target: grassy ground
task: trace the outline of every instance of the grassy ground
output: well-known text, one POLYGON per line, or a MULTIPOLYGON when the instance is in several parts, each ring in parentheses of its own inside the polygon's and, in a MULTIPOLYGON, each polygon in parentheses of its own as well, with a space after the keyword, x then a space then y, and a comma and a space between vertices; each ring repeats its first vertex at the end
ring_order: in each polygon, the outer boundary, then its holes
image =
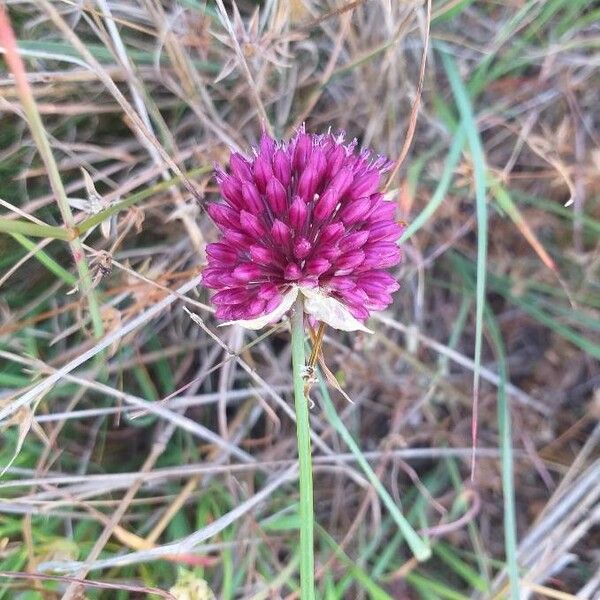
POLYGON ((598 522, 600 518, 599 273, 600 191, 599 8, 592 0, 433 1, 430 18, 423 2, 274 0, 225 2, 134 0, 6 0, 26 73, 20 73, 5 22, 0 45, 11 68, 0 70, 0 466, 0 599, 81 598, 210 598, 206 584, 219 599, 298 598, 298 505, 289 334, 285 327, 259 334, 216 326, 207 291, 197 284, 215 230, 201 206, 216 195, 211 165, 256 142, 264 118, 277 136, 287 136, 304 121, 310 131, 340 129, 396 160, 408 136, 425 40, 429 42, 420 108, 410 151, 389 190, 408 226, 395 305, 369 322, 375 335, 327 333, 324 359, 353 403, 321 384, 312 393, 318 599, 599 598, 598 522), (399 509, 433 549, 429 561, 417 563, 397 526, 399 509), (474 477, 470 475, 473 388, 478 389, 478 441, 474 477), (201 317, 201 328, 183 308, 201 317), (381 484, 373 488, 370 467, 381 484))

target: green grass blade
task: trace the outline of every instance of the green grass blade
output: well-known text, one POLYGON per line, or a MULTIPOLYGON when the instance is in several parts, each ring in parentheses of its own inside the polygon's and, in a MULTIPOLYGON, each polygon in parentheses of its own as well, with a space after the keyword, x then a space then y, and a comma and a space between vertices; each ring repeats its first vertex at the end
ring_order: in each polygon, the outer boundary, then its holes
POLYGON ((434 546, 434 553, 460 577, 470 585, 473 589, 484 592, 488 590, 487 582, 468 564, 456 555, 452 548, 443 544, 439 543, 434 546))
POLYGON ((319 536, 334 552, 337 559, 347 567, 350 573, 357 583, 369 593, 369 597, 375 600, 393 600, 391 596, 370 577, 368 573, 353 562, 339 546, 333 538, 321 527, 317 525, 317 529, 319 536))
POLYGON ((400 239, 401 244, 413 236, 431 217, 445 198, 455 169, 464 145, 466 137, 466 130, 464 126, 460 126, 457 130, 444 167, 441 178, 435 191, 430 200, 426 206, 409 225, 403 233, 400 239))
POLYGON ((513 466, 514 462, 512 440, 509 399, 506 393, 506 383, 508 379, 506 360, 501 334, 495 320, 489 311, 486 311, 486 320, 491 340, 496 352, 500 381, 497 397, 498 424, 499 428, 502 474, 505 549, 510 586, 510 600, 519 600, 520 594, 516 521, 516 513, 513 466))
MULTIPOLYGON (((568 221, 572 221, 574 214, 572 208, 567 208, 556 202, 537 196, 530 195, 518 190, 511 190, 513 196, 520 201, 532 205, 545 211, 556 215, 568 221)), ((594 218, 590 215, 583 214, 578 216, 583 226, 588 229, 594 234, 600 235, 600 221, 594 218)), ((596 197, 596 202, 599 200, 596 197)))
POLYGON ((40 224, 24 220, 15 220, 0 217, 0 233, 15 234, 21 234, 36 237, 64 240, 65 241, 69 239, 69 232, 63 227, 40 224))
POLYGON ((379 480, 377 476, 363 455, 358 445, 338 415, 336 411, 322 376, 319 371, 318 376, 323 408, 327 418, 356 458, 359 465, 374 488, 391 515, 414 555, 420 561, 426 561, 431 555, 431 548, 421 539, 396 505, 393 499, 379 480))
POLYGON ((407 582, 416 589, 430 595, 433 594, 441 598, 448 600, 468 600, 468 597, 456 591, 444 584, 440 582, 424 576, 416 572, 411 572, 406 577, 407 582))
POLYGON ((507 290, 501 292, 514 303, 520 306, 523 310, 542 323, 578 347, 591 356, 600 361, 600 345, 581 335, 569 327, 565 326, 556 319, 539 308, 536 304, 509 293, 507 290))
POLYGON ((60 265, 49 255, 41 249, 38 249, 36 245, 27 238, 19 233, 13 233, 12 237, 26 249, 31 252, 39 262, 51 272, 65 282, 68 286, 75 286, 78 279, 60 265))
MULTIPOLYGON (((516 510, 513 467, 514 463, 509 402, 506 392, 506 387, 508 380, 508 373, 503 342, 500 331, 491 312, 486 303, 484 314, 490 337, 497 358, 499 382, 497 396, 497 406, 499 430, 499 447, 501 455, 504 525, 505 548, 507 568, 510 584, 510 600, 520 600, 520 587, 518 567, 518 554, 516 520, 516 510)), ((472 279, 469 272, 464 268, 465 263, 456 260, 457 269, 463 277, 467 286, 472 287, 472 279)))
POLYGON ((462 120, 471 152, 474 176, 477 225, 477 264, 476 287, 476 308, 474 366, 473 385, 473 445, 476 441, 477 403, 479 390, 483 327, 483 316, 485 301, 488 224, 486 192, 486 168, 484 151, 480 138, 468 93, 460 77, 454 61, 449 54, 442 52, 442 61, 448 77, 462 120))
MULTIPOLYGON (((18 46, 23 56, 28 57, 71 62, 78 64, 82 63, 80 56, 75 48, 67 42, 61 41, 31 40, 18 40, 18 46)), ((100 62, 104 64, 114 64, 114 56, 110 49, 101 44, 95 44, 88 41, 86 46, 93 56, 100 62)), ((140 65, 153 65, 156 58, 153 53, 128 47, 127 53, 131 60, 140 65)), ((216 74, 220 71, 221 67, 217 62, 194 60, 193 64, 201 71, 216 74)), ((167 57, 161 56, 161 63, 167 64, 167 57)))
MULTIPOLYGON (((589 339, 561 322, 561 318, 547 313, 540 308, 540 300, 533 294, 524 294, 520 296, 513 293, 511 284, 509 279, 499 277, 488 273, 488 277, 490 288, 499 293, 512 303, 559 335, 569 341, 594 358, 600 359, 600 345, 589 339)), ((471 273, 473 269, 472 263, 457 253, 450 254, 453 263, 459 267, 467 270, 471 273)), ((555 311, 561 313, 560 309, 553 307, 555 311)), ((571 317, 578 311, 571 311, 571 317)))

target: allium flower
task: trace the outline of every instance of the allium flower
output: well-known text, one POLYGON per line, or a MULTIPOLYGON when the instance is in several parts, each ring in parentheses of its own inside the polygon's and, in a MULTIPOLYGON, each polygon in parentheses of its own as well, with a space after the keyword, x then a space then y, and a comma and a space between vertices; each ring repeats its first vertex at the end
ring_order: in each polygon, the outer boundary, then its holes
POLYGON ((251 159, 235 153, 230 156, 229 173, 217 168, 216 177, 224 202, 209 204, 207 210, 222 234, 219 242, 207 245, 208 264, 203 274, 204 284, 218 291, 213 296, 217 318, 255 329, 276 321, 289 310, 299 293, 303 294, 306 313, 340 330, 367 330, 363 324, 371 311, 385 309, 392 301, 391 293, 400 287, 385 269, 397 264, 401 257, 397 243, 403 228, 394 221, 395 206, 378 191, 381 176, 389 167, 389 163, 383 156, 371 160, 369 151, 355 152, 356 141, 345 145, 343 136, 307 134, 302 128, 291 141, 279 143, 264 134, 251 159))

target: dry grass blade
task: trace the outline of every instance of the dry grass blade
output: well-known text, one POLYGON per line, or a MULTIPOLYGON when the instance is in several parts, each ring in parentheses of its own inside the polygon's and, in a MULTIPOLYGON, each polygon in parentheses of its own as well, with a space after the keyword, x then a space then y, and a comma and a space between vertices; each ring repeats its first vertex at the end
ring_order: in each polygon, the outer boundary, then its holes
POLYGON ((261 122, 261 126, 267 132, 272 135, 271 125, 262 101, 255 81, 238 40, 231 21, 228 15, 222 0, 216 0, 220 16, 225 27, 230 37, 234 47, 238 62, 247 80, 249 89, 252 96, 261 122))
POLYGON ((87 587, 92 588, 119 591, 127 591, 135 593, 152 594, 168 600, 178 600, 170 593, 157 588, 129 585, 125 583, 119 584, 113 584, 106 582, 94 581, 63 576, 54 575, 46 575, 38 573, 26 573, 0 572, 0 577, 4 577, 12 579, 21 579, 63 582, 80 586, 83 588, 87 587))
POLYGON ((423 51, 419 73, 419 77, 414 101, 411 110, 408 127, 402 148, 398 157, 395 162, 384 189, 388 191, 396 175, 400 169, 408 153, 411 146, 416 128, 422 93, 424 84, 429 44, 431 20, 432 0, 427 0, 426 9, 426 21, 423 45, 423 51))
POLYGON ((123 337, 159 314, 167 307, 197 285, 201 279, 196 277, 182 286, 175 292, 171 294, 131 321, 114 332, 107 335, 90 349, 79 356, 35 386, 26 393, 0 410, 0 421, 21 408, 28 405, 37 398, 46 393, 58 382, 72 371, 109 347, 123 337))
MULTIPOLYGON (((135 564, 156 560, 166 555, 172 555, 195 550, 204 541, 214 536, 266 499, 283 484, 294 479, 296 470, 295 466, 275 478, 259 492, 243 502, 230 512, 189 536, 174 543, 110 559, 97 560, 92 563, 85 565, 86 569, 103 569, 126 565, 135 564)), ((39 568, 43 570, 50 570, 58 572, 72 572, 81 569, 84 564, 77 562, 61 562, 56 561, 41 564, 39 568)))

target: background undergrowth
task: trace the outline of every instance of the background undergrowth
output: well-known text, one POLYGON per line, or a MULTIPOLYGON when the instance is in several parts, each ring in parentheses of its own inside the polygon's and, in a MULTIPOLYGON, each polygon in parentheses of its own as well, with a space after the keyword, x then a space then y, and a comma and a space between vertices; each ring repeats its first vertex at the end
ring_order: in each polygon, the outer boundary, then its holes
POLYGON ((596 598, 600 595, 598 521, 600 517, 599 336, 600 125, 600 8, 586 0, 510 1, 434 0, 429 21, 423 2, 282 0, 218 2, 190 0, 5 1, 26 71, 21 87, 0 59, 0 466, 0 598, 160 598, 205 581, 219 599, 295 598, 298 591, 297 507, 289 335, 285 326, 263 333, 216 327, 206 290, 197 284, 205 261, 204 247, 216 233, 202 206, 216 193, 210 170, 234 149, 250 150, 266 118, 276 136, 288 136, 303 122, 314 133, 332 127, 396 160, 406 139, 427 30, 430 36, 421 106, 411 149, 389 191, 406 223, 405 261, 396 274, 403 285, 391 310, 371 320, 375 335, 328 333, 324 346, 325 361, 354 404, 333 390, 315 388, 313 419, 318 597, 328 600, 514 598, 596 598), (434 553, 425 564, 414 561, 397 524, 363 470, 365 461, 434 553), (474 480, 470 476, 473 385, 479 382, 478 443, 474 480), (201 317, 204 328, 192 322, 184 307, 201 317), (58 179, 53 182, 44 140, 58 179))

